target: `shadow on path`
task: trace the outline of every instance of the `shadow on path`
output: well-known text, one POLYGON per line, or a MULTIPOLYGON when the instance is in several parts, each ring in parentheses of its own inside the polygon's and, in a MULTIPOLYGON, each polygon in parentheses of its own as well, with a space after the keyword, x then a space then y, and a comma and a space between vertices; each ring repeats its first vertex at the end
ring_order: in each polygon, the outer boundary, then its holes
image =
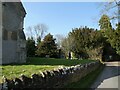
MULTIPOLYGON (((98 77, 96 81, 95 81, 91 87, 92 88, 98 88, 100 84, 101 85, 102 84, 104 80, 112 78, 116 76, 118 77, 120 74, 120 66, 118 66, 112 65, 114 66, 110 65, 111 66, 107 65, 106 65, 104 69, 98 77)), ((109 83, 108 81, 107 85, 109 83)), ((111 80, 111 82, 112 82, 112 81, 111 80)), ((118 83, 118 82, 117 81, 117 83, 118 83)), ((106 84, 105 83, 105 85, 106 85, 106 84)), ((110 85, 110 87, 111 87, 111 86, 110 85)), ((117 88, 117 87, 116 86, 116 88, 117 88)))

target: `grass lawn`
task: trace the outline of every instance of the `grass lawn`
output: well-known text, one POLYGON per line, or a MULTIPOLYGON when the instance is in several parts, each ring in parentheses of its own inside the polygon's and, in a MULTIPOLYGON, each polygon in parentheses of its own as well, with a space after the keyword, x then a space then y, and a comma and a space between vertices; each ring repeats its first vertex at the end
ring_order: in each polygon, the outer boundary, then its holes
MULTIPOLYGON (((55 68, 58 68, 60 66, 70 66, 74 65, 87 63, 92 62, 94 61, 92 60, 74 60, 58 59, 53 59, 49 58, 51 59, 45 58, 29 58, 31 59, 27 60, 27 62, 23 64, 18 64, 4 65, 0 66, 1 69, 2 67, 2 75, 3 75, 10 79, 12 78, 12 79, 16 77, 18 77, 22 74, 23 74, 29 77, 31 76, 31 74, 35 73, 39 73, 39 72, 47 70, 51 70, 55 68)), ((0 82, 2 82, 2 76, 0 76, 0 82)))

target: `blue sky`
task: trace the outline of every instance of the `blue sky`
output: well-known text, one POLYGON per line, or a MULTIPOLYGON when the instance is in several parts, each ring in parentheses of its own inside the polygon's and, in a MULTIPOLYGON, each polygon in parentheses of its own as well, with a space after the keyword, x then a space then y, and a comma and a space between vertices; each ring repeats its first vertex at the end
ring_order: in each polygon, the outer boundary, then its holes
POLYGON ((24 29, 26 33, 27 31, 27 27, 29 26, 33 26, 37 24, 42 23, 46 24, 48 27, 48 33, 50 33, 54 35, 58 34, 67 35, 72 29, 73 28, 78 28, 82 26, 87 26, 93 28, 99 28, 97 22, 100 12, 99 8, 97 7, 99 6, 98 3, 92 2, 60 2, 28 2, 23 2, 24 7, 27 13, 26 18, 25 16, 24 29))

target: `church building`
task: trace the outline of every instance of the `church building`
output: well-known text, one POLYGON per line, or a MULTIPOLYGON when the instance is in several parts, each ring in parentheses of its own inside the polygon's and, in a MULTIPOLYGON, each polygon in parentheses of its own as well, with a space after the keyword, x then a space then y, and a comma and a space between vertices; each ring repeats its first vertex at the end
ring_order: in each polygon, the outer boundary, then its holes
POLYGON ((26 62, 26 38, 23 30, 24 18, 26 14, 26 12, 21 2, 0 2, 0 64, 5 64, 18 63, 22 63, 26 62))

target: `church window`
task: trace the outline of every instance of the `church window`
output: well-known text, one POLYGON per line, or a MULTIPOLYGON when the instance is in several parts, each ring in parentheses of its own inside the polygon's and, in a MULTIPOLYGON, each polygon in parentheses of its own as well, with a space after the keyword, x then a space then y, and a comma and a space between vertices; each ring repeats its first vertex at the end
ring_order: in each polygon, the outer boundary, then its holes
POLYGON ((7 30, 3 30, 3 40, 8 40, 8 31, 7 30))
POLYGON ((17 40, 17 32, 16 31, 12 31, 11 38, 13 40, 17 40))

